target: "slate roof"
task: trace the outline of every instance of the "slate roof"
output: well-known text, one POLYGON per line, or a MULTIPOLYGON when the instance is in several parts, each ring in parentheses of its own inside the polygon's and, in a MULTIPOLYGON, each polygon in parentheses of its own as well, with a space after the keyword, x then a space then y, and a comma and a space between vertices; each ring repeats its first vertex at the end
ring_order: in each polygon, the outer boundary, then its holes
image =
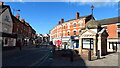
POLYGON ((113 17, 115 18, 111 18, 99 20, 95 21, 99 23, 102 25, 107 25, 111 24, 120 23, 120 17, 113 17))
POLYGON ((0 5, 0 9, 3 10, 0 12, 0 16, 7 8, 10 8, 9 5, 2 5, 4 6, 0 5), (3 9, 1 9, 1 8, 2 8, 3 9))
MULTIPOLYGON (((78 18, 79 19, 86 18, 86 20, 88 19, 88 20, 92 18, 92 14, 88 15, 82 16, 78 18)), ((70 20, 63 22, 65 23, 70 21, 77 20, 77 19, 71 19, 70 20)), ((50 31, 56 27, 57 26, 53 27, 50 31)), ((56 26, 63 24, 63 23, 59 24, 56 26)), ((94 20, 94 17, 93 18, 94 20)), ((87 22, 87 21, 86 21, 86 22, 87 22)))
MULTIPOLYGON (((79 19, 88 17, 92 17, 91 13, 90 15, 82 16, 77 19, 79 19)), ((67 21, 64 22, 68 22, 74 20, 78 20, 76 19, 71 19, 67 21)))
POLYGON ((85 28, 98 28, 102 26, 100 25, 106 25, 113 24, 120 23, 120 17, 115 17, 113 18, 104 19, 100 20, 96 20, 92 19, 87 22, 85 26, 85 28))
POLYGON ((85 28, 89 28, 87 29, 93 28, 97 28, 101 27, 101 24, 93 19, 90 20, 86 23, 85 28))

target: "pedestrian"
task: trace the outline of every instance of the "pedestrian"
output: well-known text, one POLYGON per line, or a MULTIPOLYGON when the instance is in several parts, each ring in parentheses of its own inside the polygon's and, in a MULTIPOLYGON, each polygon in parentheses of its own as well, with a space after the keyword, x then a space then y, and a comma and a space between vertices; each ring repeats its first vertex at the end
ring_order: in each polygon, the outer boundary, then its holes
POLYGON ((38 47, 38 40, 36 40, 36 47, 38 47))
POLYGON ((18 44, 18 46, 21 52, 22 48, 22 43, 19 39, 18 44))
POLYGON ((57 46, 53 45, 53 54, 55 51, 56 47, 57 46))

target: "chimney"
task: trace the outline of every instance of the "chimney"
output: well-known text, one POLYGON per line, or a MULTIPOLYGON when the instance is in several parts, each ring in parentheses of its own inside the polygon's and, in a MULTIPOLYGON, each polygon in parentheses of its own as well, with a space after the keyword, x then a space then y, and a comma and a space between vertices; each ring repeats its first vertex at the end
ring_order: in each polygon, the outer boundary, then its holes
POLYGON ((64 19, 62 17, 61 22, 62 23, 64 23, 64 19))
POLYGON ((60 22, 59 20, 58 25, 62 23, 60 22))
POLYGON ((76 19, 80 18, 79 17, 79 12, 76 12, 76 19))
POLYGON ((20 18, 20 15, 18 14, 17 13, 15 17, 18 19, 20 18))
POLYGON ((5 3, 1 1, 0 0, 0 5, 3 5, 5 3))
POLYGON ((25 21, 22 17, 21 22, 23 22, 24 24, 25 21))

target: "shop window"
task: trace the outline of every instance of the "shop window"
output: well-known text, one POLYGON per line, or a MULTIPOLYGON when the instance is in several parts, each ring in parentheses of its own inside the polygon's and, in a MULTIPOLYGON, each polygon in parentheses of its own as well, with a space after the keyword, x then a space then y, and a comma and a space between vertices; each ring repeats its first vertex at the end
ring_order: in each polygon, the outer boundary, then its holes
POLYGON ((5 41, 5 45, 9 44, 8 43, 8 39, 6 37, 5 41))
POLYGON ((74 31, 74 35, 76 35, 76 31, 74 31))
POLYGON ((118 25, 118 28, 120 28, 120 25, 118 25))
POLYGON ((120 32, 118 32, 118 38, 120 38, 120 32))

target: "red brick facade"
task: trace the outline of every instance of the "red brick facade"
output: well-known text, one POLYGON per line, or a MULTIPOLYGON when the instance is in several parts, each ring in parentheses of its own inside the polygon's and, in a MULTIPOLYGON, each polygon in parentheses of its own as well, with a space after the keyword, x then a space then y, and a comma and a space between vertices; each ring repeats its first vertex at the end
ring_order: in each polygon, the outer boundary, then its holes
POLYGON ((29 38, 33 39, 36 33, 36 31, 28 24, 30 23, 25 22, 24 18, 23 20, 22 18, 20 22, 19 17, 21 16, 18 16, 18 13, 15 17, 13 16, 12 16, 14 21, 13 28, 13 32, 15 35, 16 33, 18 37, 23 38, 23 39, 27 37, 28 38, 29 38))

